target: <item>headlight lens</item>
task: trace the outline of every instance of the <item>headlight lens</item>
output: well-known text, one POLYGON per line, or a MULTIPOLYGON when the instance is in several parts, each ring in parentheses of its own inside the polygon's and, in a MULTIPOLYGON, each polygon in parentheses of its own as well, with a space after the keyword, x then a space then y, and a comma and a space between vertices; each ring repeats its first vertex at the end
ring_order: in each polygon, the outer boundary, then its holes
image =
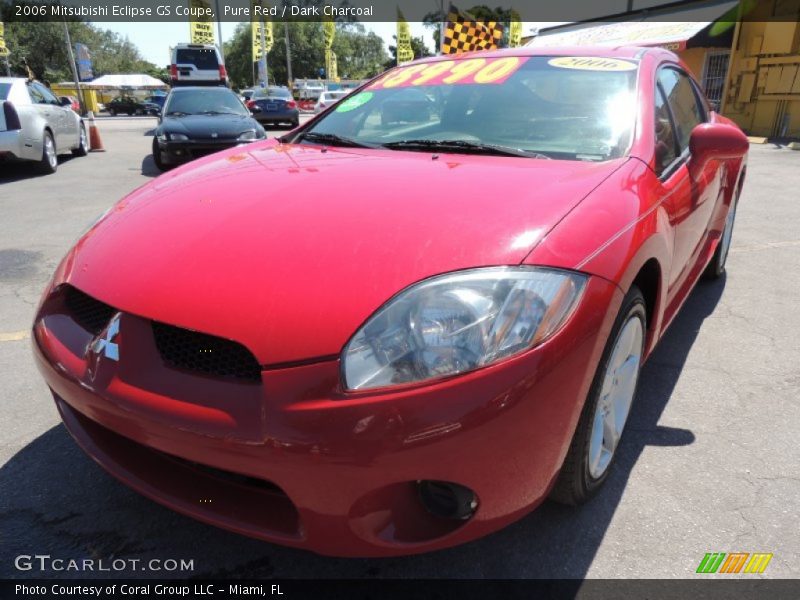
POLYGON ((168 139, 172 141, 188 141, 189 137, 186 135, 178 133, 170 133, 166 134, 168 139))
POLYGON ((237 139, 240 141, 251 141, 257 139, 257 135, 255 130, 250 130, 240 134, 237 139))
POLYGON ((414 285, 397 295, 367 321, 344 348, 342 359, 345 387, 350 390, 360 390, 436 379, 483 367, 539 344, 553 334, 569 316, 584 288, 586 277, 581 274, 554 269, 530 267, 500 267, 469 270, 433 278, 414 285))

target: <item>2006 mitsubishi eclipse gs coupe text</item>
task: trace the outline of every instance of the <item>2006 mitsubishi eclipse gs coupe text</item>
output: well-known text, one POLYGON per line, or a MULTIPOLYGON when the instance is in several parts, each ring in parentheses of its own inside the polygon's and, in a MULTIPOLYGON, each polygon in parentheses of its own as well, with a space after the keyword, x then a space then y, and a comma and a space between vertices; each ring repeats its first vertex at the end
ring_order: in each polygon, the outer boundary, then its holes
POLYGON ((35 356, 68 430, 92 458, 133 489, 184 514, 243 534, 332 555, 395 555, 439 549, 482 536, 517 520, 548 497, 577 504, 594 494, 608 476, 632 404, 640 368, 702 274, 717 277, 724 271, 749 142, 735 124, 714 113, 676 55, 658 48, 518 49, 429 59, 391 70, 284 137, 223 151, 166 174, 123 198, 68 251, 45 292, 33 326, 35 356), (412 88, 427 99, 424 113, 398 119, 392 100, 412 88), (388 105, 394 118, 380 118, 388 105))

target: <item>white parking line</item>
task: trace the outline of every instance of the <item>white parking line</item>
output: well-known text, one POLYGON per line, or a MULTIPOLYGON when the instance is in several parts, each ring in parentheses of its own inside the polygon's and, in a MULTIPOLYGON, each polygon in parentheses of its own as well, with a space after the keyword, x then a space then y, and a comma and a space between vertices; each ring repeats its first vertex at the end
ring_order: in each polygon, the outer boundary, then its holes
POLYGON ((793 241, 769 242, 734 248, 731 248, 730 253, 748 252, 752 251, 777 248, 800 246, 800 240, 793 241))
POLYGON ((30 330, 22 330, 21 331, 9 332, 0 332, 0 342, 18 341, 26 339, 30 336, 30 330))

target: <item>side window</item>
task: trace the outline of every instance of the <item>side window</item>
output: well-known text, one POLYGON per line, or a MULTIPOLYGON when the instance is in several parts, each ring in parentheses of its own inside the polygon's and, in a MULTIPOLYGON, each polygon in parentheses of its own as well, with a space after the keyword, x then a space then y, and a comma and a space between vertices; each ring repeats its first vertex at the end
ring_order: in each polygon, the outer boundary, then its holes
POLYGON ((655 102, 655 130, 656 146, 655 150, 656 164, 656 174, 660 176, 664 171, 677 157, 677 141, 672 120, 666 100, 659 85, 656 89, 655 102))
POLYGON ((55 96, 44 86, 38 83, 32 83, 31 87, 36 89, 43 99, 42 103, 57 105, 59 105, 59 102, 55 96))
POLYGON ((680 152, 688 148, 691 131, 699 124, 705 121, 705 112, 696 95, 692 81, 683 73, 673 68, 664 68, 659 72, 658 80, 667 98, 668 104, 674 119, 680 152))
POLYGON ((46 104, 45 98, 36 84, 28 84, 27 86, 32 102, 36 104, 46 104))

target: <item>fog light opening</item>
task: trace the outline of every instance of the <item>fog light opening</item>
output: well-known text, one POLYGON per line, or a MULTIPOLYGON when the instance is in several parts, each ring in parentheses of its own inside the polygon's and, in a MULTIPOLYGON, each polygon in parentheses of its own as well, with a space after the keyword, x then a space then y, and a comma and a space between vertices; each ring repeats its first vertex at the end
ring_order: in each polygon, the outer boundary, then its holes
POLYGON ((428 480, 417 481, 417 486, 421 503, 432 514, 438 517, 457 520, 467 520, 473 516, 478 506, 478 500, 475 492, 464 486, 451 482, 428 480))

